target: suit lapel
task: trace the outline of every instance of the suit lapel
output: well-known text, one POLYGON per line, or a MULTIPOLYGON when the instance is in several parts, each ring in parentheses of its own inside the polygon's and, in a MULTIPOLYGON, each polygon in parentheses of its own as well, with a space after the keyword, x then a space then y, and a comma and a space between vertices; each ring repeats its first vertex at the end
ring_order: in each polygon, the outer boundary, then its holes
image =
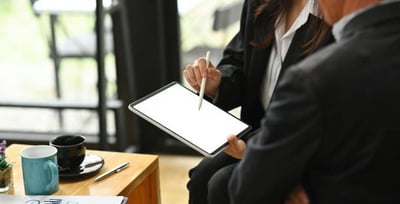
MULTIPOLYGON (((250 79, 249 84, 250 88, 254 90, 260 90, 261 84, 265 74, 267 67, 267 63, 270 53, 270 46, 267 48, 259 47, 255 47, 253 50, 252 59, 250 59, 251 64, 248 66, 251 68, 248 79, 250 79)), ((260 93, 254 93, 259 97, 260 93)))
MULTIPOLYGON (((310 29, 311 25, 316 21, 320 21, 321 20, 317 17, 309 13, 309 17, 307 22, 298 30, 296 32, 284 61, 282 64, 281 72, 280 73, 279 78, 283 75, 287 68, 296 63, 301 61, 301 60, 307 56, 307 55, 303 53, 305 49, 305 45, 314 37, 315 29, 314 31, 310 29)), ((329 43, 333 41, 333 36, 330 36, 328 42, 326 43, 329 43)), ((325 43, 321 45, 317 49, 325 45, 325 43)))
POLYGON ((306 56, 302 53, 304 50, 304 45, 308 42, 310 41, 313 36, 308 35, 308 30, 312 21, 315 20, 316 17, 310 14, 309 18, 306 24, 305 24, 298 30, 296 32, 294 36, 291 44, 289 48, 286 56, 282 64, 281 70, 280 73, 279 78, 282 76, 289 66, 294 64, 298 62, 306 56))

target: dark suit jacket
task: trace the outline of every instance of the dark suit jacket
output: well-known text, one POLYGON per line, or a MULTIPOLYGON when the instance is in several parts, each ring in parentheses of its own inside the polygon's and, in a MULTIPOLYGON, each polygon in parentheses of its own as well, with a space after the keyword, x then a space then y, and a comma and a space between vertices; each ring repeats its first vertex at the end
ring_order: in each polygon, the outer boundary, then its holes
MULTIPOLYGON (((271 46, 267 47, 255 47, 249 44, 255 39, 253 17, 257 4, 251 4, 255 1, 245 0, 240 25, 240 30, 227 46, 224 52, 223 60, 217 66, 222 73, 222 80, 219 89, 219 94, 215 101, 218 106, 225 110, 230 110, 242 105, 241 112, 241 119, 256 129, 260 126, 260 121, 264 114, 264 109, 262 104, 261 95, 263 79, 266 70, 271 49, 271 46)), ((289 49, 286 57, 282 65, 281 74, 284 73, 287 67, 299 61, 305 57, 304 53, 304 46, 314 35, 315 31, 311 30, 310 26, 313 21, 320 21, 321 19, 311 15, 308 22, 299 29, 296 33, 289 49)), ((332 42, 332 38, 327 38, 327 43, 332 42)))
POLYGON ((358 15, 347 24, 342 39, 318 52, 287 71, 279 83, 270 107, 262 123, 262 128, 249 140, 246 154, 235 170, 229 185, 232 203, 238 204, 281 203, 295 184, 303 183, 313 204, 385 204, 400 203, 400 2, 378 5, 358 15))

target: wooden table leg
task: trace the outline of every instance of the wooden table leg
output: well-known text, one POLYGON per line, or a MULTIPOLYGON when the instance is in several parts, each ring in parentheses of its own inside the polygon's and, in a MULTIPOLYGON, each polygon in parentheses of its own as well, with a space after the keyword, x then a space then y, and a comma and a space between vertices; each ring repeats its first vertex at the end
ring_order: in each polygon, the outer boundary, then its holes
POLYGON ((161 202, 160 191, 159 186, 159 168, 156 168, 137 188, 129 194, 128 199, 128 204, 160 204, 161 202))

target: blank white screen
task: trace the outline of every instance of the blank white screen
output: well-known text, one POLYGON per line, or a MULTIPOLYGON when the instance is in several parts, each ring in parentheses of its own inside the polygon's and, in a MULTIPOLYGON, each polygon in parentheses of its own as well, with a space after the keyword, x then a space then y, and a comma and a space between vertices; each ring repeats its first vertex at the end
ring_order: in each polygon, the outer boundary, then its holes
POLYGON ((179 84, 174 84, 166 89, 144 100, 133 106, 133 108, 155 121, 164 127, 175 133, 208 153, 212 153, 213 152, 222 145, 227 142, 227 137, 229 134, 233 134, 237 135, 246 129, 248 125, 226 112, 218 108, 204 99, 201 109, 198 111, 198 96, 181 85, 179 84))

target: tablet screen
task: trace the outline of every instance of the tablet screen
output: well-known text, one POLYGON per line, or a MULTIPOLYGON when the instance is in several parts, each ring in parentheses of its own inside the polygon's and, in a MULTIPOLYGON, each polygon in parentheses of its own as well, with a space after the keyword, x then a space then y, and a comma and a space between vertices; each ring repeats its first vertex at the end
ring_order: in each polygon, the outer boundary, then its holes
POLYGON ((250 130, 250 126, 246 124, 231 114, 217 107, 213 104, 203 99, 202 107, 199 111, 198 104, 199 99, 198 95, 176 82, 172 82, 158 90, 130 104, 129 109, 143 118, 152 123, 173 136, 206 156, 211 156, 222 150, 227 144, 227 135, 234 134, 239 137, 250 130))

